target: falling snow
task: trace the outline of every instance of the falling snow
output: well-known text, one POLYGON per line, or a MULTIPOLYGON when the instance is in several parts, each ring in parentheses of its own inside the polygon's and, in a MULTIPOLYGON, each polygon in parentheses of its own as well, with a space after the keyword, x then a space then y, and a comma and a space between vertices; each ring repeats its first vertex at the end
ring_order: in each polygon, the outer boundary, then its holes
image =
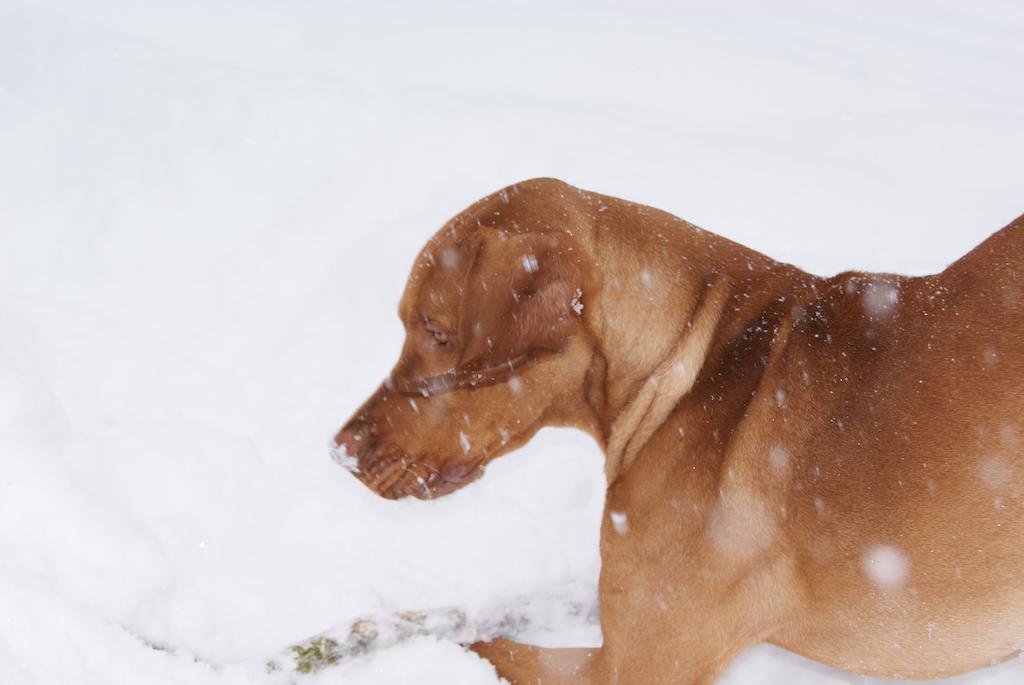
POLYGON ((654 283, 654 279, 652 274, 646 267, 639 272, 639 278, 641 282, 645 288, 651 288, 654 283))
POLYGON ((979 474, 982 481, 987 487, 994 490, 1003 489, 1012 484, 1014 477, 1013 469, 1010 463, 1006 458, 999 455, 993 455, 983 459, 980 465, 979 474))
POLYGON ((617 511, 611 511, 609 515, 613 528, 617 534, 624 535, 629 532, 628 516, 623 512, 617 511))
POLYGON ((458 251, 452 248, 447 248, 442 251, 440 261, 442 266, 447 269, 454 269, 460 264, 460 256, 458 251))
POLYGON ((774 394, 776 405, 780 408, 784 408, 786 405, 786 392, 781 388, 776 390, 774 394))
MULTIPOLYGON (((782 260, 830 274, 851 268, 924 274, 939 271, 1020 209, 1020 23, 1014 3, 893 3, 872 22, 855 6, 747 3, 739 12, 708 3, 679 11, 638 11, 624 5, 511 12, 494 3, 437 4, 408 13, 377 3, 348 14, 341 3, 39 1, 0 3, 0 443, 5 479, 0 479, 0 683, 272 685, 289 680, 265 672, 266 657, 319 631, 371 613, 489 604, 506 591, 531 597, 531 618, 544 617, 547 593, 569 586, 586 598, 596 594, 604 485, 600 451, 583 433, 545 430, 517 453, 495 461, 484 478, 444 503, 378 500, 324 454, 331 435, 379 383, 403 342, 393 313, 412 259, 439 224, 472 199, 528 174, 549 174, 666 208, 782 260)), ((351 661, 309 683, 497 685, 493 668, 455 644, 422 639, 351 661)), ((722 683, 852 683, 851 678, 763 646, 741 656, 722 683)), ((966 467, 994 506, 1018 507, 1002 469, 980 462, 966 467)), ((576 616, 536 638, 564 646, 601 643, 600 632, 576 616)), ((879 327, 907 301, 882 291, 858 303, 879 327)), ((1024 682, 1019 662, 954 682, 1008 685, 1024 682)), ((603 283, 612 292, 670 292, 650 274, 603 283)), ((1003 349, 963 351, 990 375, 1009 365, 1003 349)), ((466 269, 468 259, 437 249, 418 267, 466 269)), ((1003 457, 1020 442, 1018 427, 1012 425, 987 457, 1003 457)), ((620 212, 595 196, 592 221, 607 227, 620 212)), ((448 420, 419 398, 401 408, 426 420, 448 420)), ((940 502, 953 488, 937 474, 928 489, 940 502)), ((501 213, 518 195, 511 190, 493 198, 501 213)), ((688 426, 681 447, 701 440, 700 426, 688 426)), ((741 535, 743 519, 726 519, 722 531, 741 535)), ((672 497, 681 515, 697 505, 672 497)), ((662 597, 674 610, 683 590, 662 597)), ((523 427, 498 433, 508 443, 523 427)))
POLYGON ((899 300, 899 292, 896 284, 880 280, 870 281, 865 287, 862 296, 862 302, 865 310, 870 317, 877 319, 885 319, 891 316, 899 300))
POLYGON ((905 553, 897 547, 888 545, 877 545, 866 550, 862 558, 862 568, 869 579, 877 585, 885 589, 894 589, 902 587, 907 580, 910 570, 910 561, 905 553))
POLYGON ((776 445, 771 448, 769 452, 769 460, 772 467, 775 472, 780 475, 784 475, 788 474, 790 466, 790 456, 789 452, 784 446, 776 445))

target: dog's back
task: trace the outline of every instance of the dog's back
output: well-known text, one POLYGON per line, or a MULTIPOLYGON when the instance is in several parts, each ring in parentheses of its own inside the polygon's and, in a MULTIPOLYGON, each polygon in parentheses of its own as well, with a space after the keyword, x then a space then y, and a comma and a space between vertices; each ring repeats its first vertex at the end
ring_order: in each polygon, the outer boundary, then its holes
POLYGON ((986 666, 994 654, 1011 655, 1024 644, 1024 579, 1017 571, 1024 561, 1024 336, 1024 216, 998 232, 940 274, 916 279, 874 274, 844 274, 832 280, 830 333, 815 336, 821 374, 838 379, 826 393, 821 386, 815 396, 822 422, 803 447, 808 459, 818 465, 813 480, 816 507, 795 513, 808 533, 811 592, 824 598, 798 636, 780 643, 851 671, 919 678, 956 672, 965 663, 986 666), (894 649, 904 654, 905 671, 893 674, 894 649), (840 635, 859 635, 858 642, 835 649, 840 635), (844 654, 841 662, 824 656, 827 652, 844 654))

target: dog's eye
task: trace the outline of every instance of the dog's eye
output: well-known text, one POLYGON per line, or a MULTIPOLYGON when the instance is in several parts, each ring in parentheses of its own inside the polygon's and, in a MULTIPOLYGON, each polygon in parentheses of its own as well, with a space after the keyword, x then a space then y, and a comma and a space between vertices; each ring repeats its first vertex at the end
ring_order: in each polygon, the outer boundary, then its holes
POLYGON ((425 316, 421 318, 421 327, 424 343, 437 348, 448 348, 454 341, 454 335, 437 323, 425 316))

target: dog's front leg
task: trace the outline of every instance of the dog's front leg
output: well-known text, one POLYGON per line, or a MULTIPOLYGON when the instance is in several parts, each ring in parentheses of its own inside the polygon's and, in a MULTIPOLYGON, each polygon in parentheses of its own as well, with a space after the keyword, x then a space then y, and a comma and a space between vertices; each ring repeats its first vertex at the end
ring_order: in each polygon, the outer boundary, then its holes
POLYGON ((474 644, 469 648, 494 665, 498 674, 512 685, 603 685, 610 682, 602 669, 601 648, 543 648, 502 639, 495 640, 474 644))
POLYGON ((713 685, 742 645, 730 642, 732 648, 719 649, 722 644, 718 635, 704 634, 697 628, 692 633, 693 639, 680 642, 672 637, 639 645, 625 645, 625 658, 608 659, 608 653, 599 648, 543 648, 502 639, 473 644, 470 649, 493 664, 498 675, 513 685, 713 685))
POLYGON ((601 542, 602 569, 599 588, 601 623, 604 639, 600 662, 608 685, 713 685, 739 651, 772 637, 788 620, 794 606, 795 568, 786 549, 778 541, 775 529, 756 516, 764 508, 752 510, 751 497, 736 500, 735 506, 725 506, 721 495, 712 499, 684 486, 652 496, 630 483, 610 489, 601 542))
MULTIPOLYGON (((673 611, 668 606, 673 599, 657 590, 653 592, 645 588, 632 588, 623 598, 605 595, 606 617, 602 622, 605 633, 605 644, 602 649, 600 673, 589 682, 611 685, 714 685, 731 662, 741 651, 763 640, 766 633, 758 629, 756 617, 747 613, 739 602, 688 600, 686 611, 673 611), (649 601, 655 604, 654 611, 643 607, 649 601)), ((689 592, 691 588, 680 587, 681 592, 689 592)))

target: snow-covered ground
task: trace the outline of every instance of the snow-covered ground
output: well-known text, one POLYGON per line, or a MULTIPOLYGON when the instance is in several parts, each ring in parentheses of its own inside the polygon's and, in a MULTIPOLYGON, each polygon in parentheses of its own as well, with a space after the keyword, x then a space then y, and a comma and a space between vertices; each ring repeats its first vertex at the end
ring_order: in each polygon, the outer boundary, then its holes
MULTIPOLYGON (((598 572, 597 529, 603 495, 600 452, 585 436, 548 430, 519 453, 496 462, 482 481, 440 502, 379 501, 327 458, 326 441, 391 367, 403 334, 393 310, 415 251, 444 220, 471 201, 509 182, 543 174, 657 206, 777 257, 825 274, 851 267, 919 273, 938 270, 1024 209, 1024 6, 1014 2, 725 3, 473 2, 447 4, 180 0, 173 2, 0 0, 0 684, 88 684, 371 683, 496 684, 492 667, 451 643, 423 636, 306 678, 266 670, 265 663, 299 640, 366 615, 457 607, 486 620, 515 605, 549 628, 532 636, 548 644, 595 643, 601 636, 584 617, 558 610, 565 597, 592 601, 598 572)), ((742 656, 724 680, 731 685, 865 682, 764 646, 742 656)), ((1024 682, 1024 663, 1016 662, 950 682, 992 685, 1024 682)))

